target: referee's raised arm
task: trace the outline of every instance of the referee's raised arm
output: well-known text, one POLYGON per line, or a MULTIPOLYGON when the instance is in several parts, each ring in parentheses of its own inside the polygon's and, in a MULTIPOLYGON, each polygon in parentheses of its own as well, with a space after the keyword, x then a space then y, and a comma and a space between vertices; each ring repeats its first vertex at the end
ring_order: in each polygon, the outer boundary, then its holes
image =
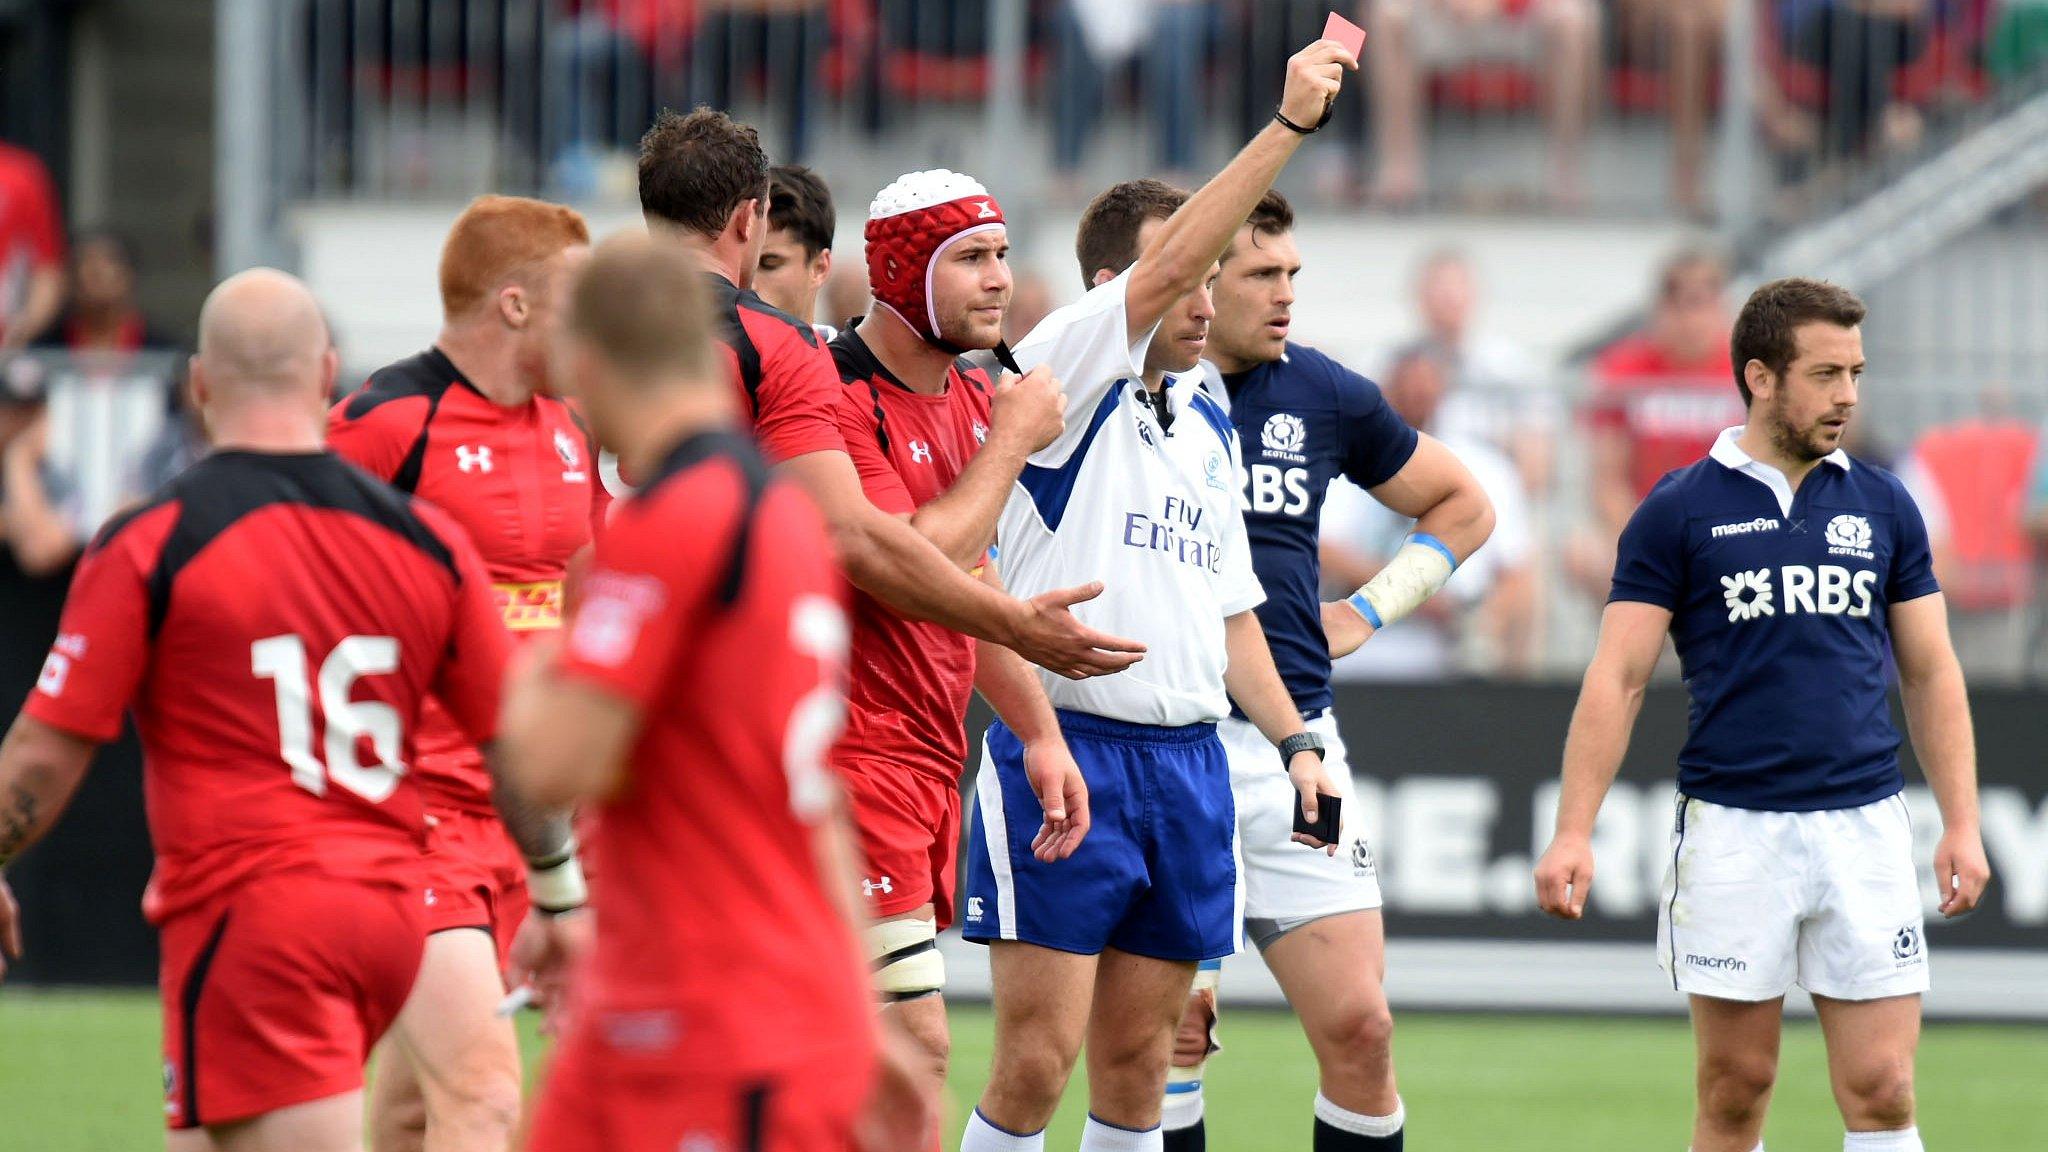
POLYGON ((1341 88, 1343 71, 1359 67, 1355 56, 1334 40, 1317 40, 1290 59, 1282 100, 1274 119, 1161 227, 1133 268, 1125 305, 1131 342, 1151 330, 1177 301, 1201 284, 1252 211, 1309 134, 1319 127, 1341 88))

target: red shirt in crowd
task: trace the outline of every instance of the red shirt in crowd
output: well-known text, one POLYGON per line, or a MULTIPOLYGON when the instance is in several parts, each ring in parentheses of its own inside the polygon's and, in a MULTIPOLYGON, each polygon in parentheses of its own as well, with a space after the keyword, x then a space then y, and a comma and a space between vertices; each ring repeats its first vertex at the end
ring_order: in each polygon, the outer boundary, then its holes
POLYGON ((61 266, 65 258, 61 218, 53 185, 44 163, 31 151, 0 142, 0 331, 4 331, 5 321, 25 305, 30 275, 36 270, 61 266))
POLYGON ((1730 348, 1722 343, 1698 360, 1677 361, 1646 335, 1638 334, 1624 338, 1601 353, 1593 363, 1595 386, 1590 417, 1594 428, 1621 433, 1628 442, 1630 484, 1640 501, 1665 473, 1692 464, 1707 454, 1721 430, 1743 424, 1746 415, 1734 381, 1730 348))
POLYGON ((77 568, 54 647, 24 711, 46 724, 98 743, 115 739, 131 703, 144 748, 146 804, 156 863, 143 908, 154 924, 208 902, 253 876, 294 870, 409 886, 415 883, 425 830, 421 796, 409 773, 418 719, 430 691, 471 742, 492 738, 508 647, 490 600, 481 561, 453 522, 329 455, 218 452, 181 474, 154 501, 108 523, 77 568))

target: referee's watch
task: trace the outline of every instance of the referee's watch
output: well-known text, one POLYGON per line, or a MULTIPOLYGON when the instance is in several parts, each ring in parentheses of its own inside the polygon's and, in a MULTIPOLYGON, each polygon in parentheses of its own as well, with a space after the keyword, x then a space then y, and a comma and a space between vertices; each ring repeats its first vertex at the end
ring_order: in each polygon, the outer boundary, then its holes
POLYGON ((1286 738, 1277 746, 1284 769, 1290 766, 1293 758, 1298 754, 1305 751, 1315 753, 1319 760, 1326 760, 1325 743, 1316 732, 1304 730, 1286 738))

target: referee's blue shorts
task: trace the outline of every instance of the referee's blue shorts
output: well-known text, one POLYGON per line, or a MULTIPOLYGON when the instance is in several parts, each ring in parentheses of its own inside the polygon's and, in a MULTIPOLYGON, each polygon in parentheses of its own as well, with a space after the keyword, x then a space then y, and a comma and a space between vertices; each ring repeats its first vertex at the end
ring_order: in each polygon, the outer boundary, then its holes
POLYGON ((1190 962, 1220 958, 1235 952, 1241 937, 1242 906, 1234 862, 1235 816, 1226 755, 1211 723, 1160 728, 1063 710, 1058 715, 1062 731, 1088 785, 1092 826, 1071 858, 1050 864, 1038 861, 1030 848, 1044 815, 1025 775, 1022 743, 1001 721, 992 724, 986 735, 968 858, 965 938, 978 942, 1013 940, 1089 956, 1110 948, 1160 959, 1190 962))

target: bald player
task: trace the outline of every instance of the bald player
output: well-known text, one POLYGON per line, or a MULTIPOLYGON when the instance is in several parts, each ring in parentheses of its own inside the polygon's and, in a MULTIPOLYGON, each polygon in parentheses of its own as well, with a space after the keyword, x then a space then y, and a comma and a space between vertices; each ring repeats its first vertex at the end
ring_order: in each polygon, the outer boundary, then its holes
MULTIPOLYGON (((156 860, 143 911, 161 933, 165 1110, 171 1152, 355 1152, 362 1147, 362 1068, 371 1047, 400 1011, 421 961, 426 911, 418 878, 425 823, 419 786, 407 772, 422 702, 431 691, 473 742, 492 740, 508 645, 478 556, 453 522, 322 450, 322 425, 337 363, 318 306, 302 284, 279 271, 254 270, 225 281, 207 300, 190 378, 215 451, 102 530, 78 566, 53 652, 0 750, 0 865, 46 832, 75 791, 97 746, 116 737, 131 706, 144 747, 149 824, 156 860), (362 579, 367 556, 377 557, 376 580, 362 579)), ((18 957, 22 943, 14 903, 0 882, 0 952, 18 957)))

